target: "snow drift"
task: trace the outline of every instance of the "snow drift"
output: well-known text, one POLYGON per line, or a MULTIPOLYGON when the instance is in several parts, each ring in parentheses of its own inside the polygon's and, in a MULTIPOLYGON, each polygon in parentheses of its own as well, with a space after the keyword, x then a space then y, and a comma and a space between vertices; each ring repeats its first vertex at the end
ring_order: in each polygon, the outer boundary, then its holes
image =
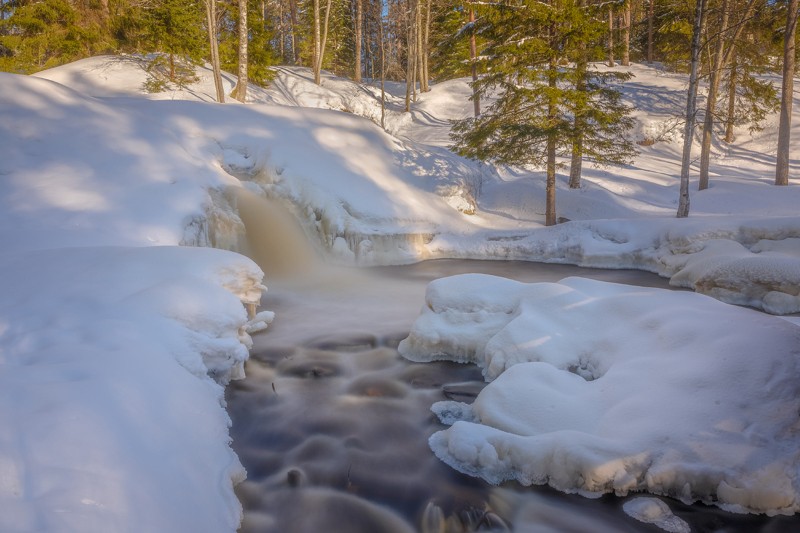
POLYGON ((496 484, 512 478, 524 484, 547 484, 559 490, 592 496, 610 492, 621 495, 641 490, 690 502, 700 501, 738 512, 793 514, 800 510, 800 487, 796 475, 800 461, 796 440, 800 425, 800 328, 783 320, 724 304, 698 294, 641 288, 570 277, 558 283, 525 284, 502 278, 475 274, 441 279, 430 283, 423 309, 408 338, 400 344, 401 354, 414 361, 451 360, 478 364, 490 382, 473 403, 439 402, 432 408, 450 428, 431 437, 430 444, 436 455, 456 469, 496 484))

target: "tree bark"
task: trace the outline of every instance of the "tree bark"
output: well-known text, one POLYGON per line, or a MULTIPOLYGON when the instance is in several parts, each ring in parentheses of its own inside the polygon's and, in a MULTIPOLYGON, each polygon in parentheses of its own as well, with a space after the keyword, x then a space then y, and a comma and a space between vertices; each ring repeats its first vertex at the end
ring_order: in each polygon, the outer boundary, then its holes
POLYGON ((609 4, 608 11, 608 67, 615 67, 614 50, 614 40, 613 36, 614 24, 614 17, 612 4, 609 4))
POLYGON ((654 32, 655 0, 648 0, 648 11, 647 34, 647 55, 646 60, 648 64, 653 64, 653 36, 654 32))
MULTIPOLYGON (((557 224, 556 207, 556 134, 552 130, 547 137, 546 190, 546 202, 545 225, 550 226, 557 224)), ((550 88, 555 88, 557 82, 555 70, 557 67, 555 60, 552 60, 550 66, 548 77, 548 84, 550 88)), ((550 98, 548 104, 548 113, 551 123, 555 120, 556 114, 555 102, 550 98)))
POLYGON ((431 6, 432 0, 426 0, 425 9, 424 31, 423 38, 423 68, 425 84, 425 92, 430 91, 429 57, 430 55, 430 38, 431 16, 431 6))
POLYGON ((216 0, 205 0, 206 8, 206 13, 210 50, 212 69, 214 79, 217 102, 224 103, 225 99, 224 90, 222 85, 221 72, 216 31, 217 22, 216 11, 216 0))
POLYGON ((793 85, 795 69, 795 42, 798 13, 798 0, 789 0, 787 8, 787 17, 785 29, 781 100, 777 154, 775 185, 789 185, 789 156, 790 132, 792 116, 793 85))
POLYGON ((405 112, 410 112, 411 108, 412 93, 414 92, 414 80, 415 68, 414 61, 415 57, 414 44, 415 40, 414 35, 414 10, 415 4, 414 0, 408 0, 407 7, 406 49, 406 85, 405 108, 405 112))
POLYGON ((312 65, 314 77, 314 81, 318 86, 321 82, 321 62, 320 58, 321 44, 321 35, 320 0, 313 0, 313 31, 314 45, 312 61, 312 65))
POLYGON ((709 84, 701 143, 701 152, 698 189, 703 190, 708 189, 709 176, 710 152, 714 123, 714 116, 721 72, 723 67, 725 44, 725 34, 728 30, 729 18, 729 0, 722 0, 720 28, 718 39, 710 74, 709 84))
POLYGON ((290 19, 291 23, 290 28, 291 43, 294 62, 294 64, 300 64, 299 50, 297 44, 296 34, 297 20, 297 0, 289 0, 290 4, 290 19))
POLYGON ((728 81, 728 101, 727 108, 726 127, 724 141, 727 143, 732 143, 735 139, 734 131, 735 115, 736 93, 737 85, 738 63, 734 53, 732 60, 728 81))
POLYGON ((316 58, 314 65, 314 81, 317 85, 321 85, 321 73, 326 46, 328 32, 331 7, 331 0, 327 0, 323 26, 320 34, 320 26, 319 0, 314 0, 315 12, 315 52, 316 58))
POLYGON ((238 70, 237 83, 232 92, 231 96, 241 102, 245 102, 248 82, 248 35, 247 12, 247 0, 239 0, 238 4, 239 8, 239 14, 238 35, 239 39, 238 56, 238 70))
MULTIPOLYGON (((570 166, 569 189, 579 189, 581 185, 582 164, 583 150, 583 132, 586 127, 585 120, 582 109, 576 108, 573 120, 573 130, 571 161, 570 166)), ((582 92, 586 90, 586 80, 588 64, 588 58, 587 49, 585 41, 578 42, 578 57, 576 63, 576 78, 575 91, 582 92)), ((579 7, 583 7, 583 2, 579 7)))
POLYGON ((381 104, 381 126, 385 131, 385 49, 385 40, 383 14, 383 0, 380 0, 380 9, 378 14, 379 30, 380 52, 381 104))
POLYGON ((626 0, 623 13, 623 25, 624 25, 622 34, 623 48, 621 62, 622 66, 630 66, 630 47, 631 25, 631 4, 633 0, 626 0))
POLYGON ((477 118, 480 114, 480 99, 476 84, 478 79, 477 70, 477 51, 475 31, 475 17, 474 10, 471 6, 469 13, 469 21, 471 25, 470 40, 470 55, 471 69, 473 93, 472 97, 473 101, 474 115, 477 118))
POLYGON ((686 110, 686 120, 684 130, 684 141, 680 181, 679 205, 677 213, 678 218, 688 217, 690 208, 689 187, 689 177, 694 126, 696 115, 696 102, 699 73, 699 64, 701 49, 700 41, 706 9, 707 0, 698 0, 696 4, 691 50, 691 65, 686 110))
POLYGON ((423 71, 424 65, 423 57, 424 53, 423 46, 423 29, 422 0, 417 0, 415 12, 415 24, 416 30, 415 35, 416 59, 415 59, 417 75, 419 81, 420 87, 419 91, 424 93, 427 89, 423 71))
POLYGON ((362 62, 361 58, 362 54, 362 41, 363 37, 362 33, 363 17, 363 0, 356 0, 355 41, 355 54, 354 81, 358 83, 362 82, 362 62))

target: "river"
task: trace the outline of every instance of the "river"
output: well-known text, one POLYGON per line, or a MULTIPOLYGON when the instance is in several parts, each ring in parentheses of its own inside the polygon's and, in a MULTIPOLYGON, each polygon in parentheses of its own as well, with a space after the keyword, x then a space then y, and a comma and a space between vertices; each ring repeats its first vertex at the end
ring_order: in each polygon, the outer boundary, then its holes
MULTIPOLYGON (((413 364, 400 357, 395 347, 407 334, 423 303, 426 283, 439 277, 470 272, 493 274, 527 282, 555 281, 573 275, 620 283, 667 288, 668 280, 640 271, 588 269, 564 265, 501 261, 435 260, 407 266, 354 269, 319 268, 314 274, 291 280, 272 280, 261 306, 277 313, 275 321, 265 333, 255 335, 251 358, 246 367, 247 378, 229 385, 226 397, 232 422, 232 445, 249 474, 236 490, 245 512, 241 532, 289 532, 364 533, 465 531, 588 532, 662 531, 627 516, 621 509, 625 499, 609 495, 595 500, 560 493, 546 487, 524 487, 509 482, 498 488, 454 471, 435 458, 426 443, 429 436, 442 427, 428 409, 433 402, 446 399, 471 400, 485 384, 477 367, 445 362, 413 364)), ((715 508, 663 499, 696 532, 800 531, 799 518, 728 514, 715 508)))

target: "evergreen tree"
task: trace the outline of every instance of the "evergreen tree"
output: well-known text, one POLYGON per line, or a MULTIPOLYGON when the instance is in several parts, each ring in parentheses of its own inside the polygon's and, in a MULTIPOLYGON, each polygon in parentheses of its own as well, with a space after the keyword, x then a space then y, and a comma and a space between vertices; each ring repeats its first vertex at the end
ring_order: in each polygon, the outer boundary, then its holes
POLYGON ((780 102, 775 85, 764 76, 773 72, 775 67, 771 59, 778 56, 783 43, 779 29, 784 23, 778 10, 768 9, 758 9, 748 23, 742 37, 736 42, 731 55, 729 69, 723 75, 723 81, 726 98, 717 112, 725 125, 724 141, 730 143, 734 141, 734 127, 748 125, 751 132, 761 130, 765 119, 769 114, 778 110, 780 102))
MULTIPOLYGON (((144 16, 147 52, 159 52, 166 55, 168 66, 168 81, 181 85, 193 79, 194 69, 185 67, 204 58, 206 49, 205 36, 202 25, 205 5, 199 0, 161 0, 145 6, 142 11, 144 16)), ((152 67, 159 67, 162 61, 157 57, 152 67)))
POLYGON ((91 55, 110 51, 113 47, 109 29, 106 11, 100 3, 73 3, 67 0, 14 0, 3 3, 3 16, 0 20, 0 70, 27 73, 53 67, 91 55))
POLYGON ((556 224, 555 199, 555 176, 558 156, 572 155, 576 139, 581 145, 580 159, 586 158, 598 164, 623 162, 634 154, 633 145, 624 133, 631 125, 628 113, 611 81, 625 76, 614 74, 603 75, 588 69, 585 61, 569 61, 585 57, 586 50, 579 45, 591 36, 602 35, 592 10, 581 7, 577 0, 552 0, 549 5, 533 0, 517 0, 481 7, 476 30, 488 40, 482 54, 491 58, 487 72, 474 84, 480 97, 493 96, 493 102, 477 117, 456 122, 453 129, 454 149, 469 157, 506 164, 533 164, 546 166, 547 194, 546 225, 556 224))

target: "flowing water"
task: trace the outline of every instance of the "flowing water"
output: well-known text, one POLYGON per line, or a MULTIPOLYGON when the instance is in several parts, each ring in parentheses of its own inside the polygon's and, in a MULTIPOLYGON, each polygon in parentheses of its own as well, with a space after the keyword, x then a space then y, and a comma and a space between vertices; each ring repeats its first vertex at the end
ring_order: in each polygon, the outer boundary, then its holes
MULTIPOLYGON (((594 500, 559 493, 545 487, 526 488, 510 483, 498 488, 454 471, 436 459, 426 444, 429 436, 442 427, 428 409, 433 402, 445 399, 471 400, 484 385, 477 367, 446 362, 417 364, 403 360, 396 351, 397 343, 406 336, 423 303, 426 284, 434 278, 466 272, 482 272, 527 281, 554 281, 574 275, 639 285, 667 287, 667 281, 654 275, 635 271, 582 269, 577 267, 519 262, 436 260, 408 266, 349 270, 322 269, 300 280, 272 280, 261 304, 278 315, 268 331, 255 336, 251 359, 247 364, 247 379, 230 384, 226 398, 232 421, 233 447, 247 470, 249 478, 236 489, 246 513, 241 532, 286 532, 373 533, 419 531, 528 531, 587 532, 660 531, 626 516, 620 508, 625 499, 609 496, 594 500)), ((800 531, 795 518, 733 515, 711 508, 664 500, 697 531, 800 531)))

